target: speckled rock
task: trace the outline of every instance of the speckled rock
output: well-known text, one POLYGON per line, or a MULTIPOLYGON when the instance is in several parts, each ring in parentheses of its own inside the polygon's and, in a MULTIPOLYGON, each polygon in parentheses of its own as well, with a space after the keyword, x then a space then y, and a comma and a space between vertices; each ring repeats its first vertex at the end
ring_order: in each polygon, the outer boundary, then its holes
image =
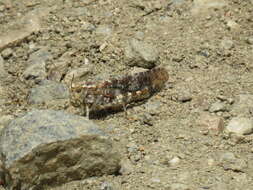
POLYGON ((60 103, 62 101, 67 101, 69 96, 69 91, 67 86, 61 83, 56 82, 52 81, 44 80, 46 81, 42 81, 40 85, 33 88, 32 88, 28 98, 28 102, 31 104, 43 104, 43 103, 47 105, 55 104, 56 102, 60 103))
POLYGON ((156 48, 150 44, 146 43, 147 42, 140 41, 136 39, 130 39, 127 44, 125 50, 126 64, 130 65, 131 66, 136 66, 146 68, 151 68, 155 66, 157 61, 158 61, 158 52, 156 48))
POLYGON ((8 176, 5 184, 10 189, 20 190, 35 189, 44 189, 44 186, 53 186, 69 182, 74 180, 78 180, 93 176, 99 176, 105 174, 113 174, 119 170, 120 156, 107 135, 103 132, 91 121, 79 116, 71 115, 61 111, 45 110, 34 110, 21 117, 13 120, 2 132, 0 138, 0 148, 2 155, 6 158, 3 160, 6 171, 4 175, 8 176))

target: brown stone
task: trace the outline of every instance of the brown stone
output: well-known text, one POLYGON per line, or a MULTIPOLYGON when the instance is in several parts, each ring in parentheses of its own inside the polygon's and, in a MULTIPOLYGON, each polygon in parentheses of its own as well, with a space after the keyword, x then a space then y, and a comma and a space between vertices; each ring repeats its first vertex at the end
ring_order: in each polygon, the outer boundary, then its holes
POLYGON ((223 131, 224 129, 224 122, 222 118, 214 115, 209 114, 209 113, 204 112, 202 113, 201 113, 197 122, 198 125, 204 128, 205 131, 207 129, 209 131, 216 131, 214 132, 219 133, 223 131))

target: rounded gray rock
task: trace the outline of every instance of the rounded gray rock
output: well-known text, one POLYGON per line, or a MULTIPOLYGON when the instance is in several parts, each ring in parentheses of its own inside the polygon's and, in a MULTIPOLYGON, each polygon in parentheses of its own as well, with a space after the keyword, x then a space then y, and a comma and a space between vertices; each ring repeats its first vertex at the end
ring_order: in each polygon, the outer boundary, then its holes
POLYGON ((79 116, 69 114, 62 111, 44 110, 35 110, 27 113, 23 116, 13 120, 2 130, 0 137, 0 150, 4 159, 0 159, 4 164, 6 178, 11 179, 7 181, 5 185, 10 189, 21 190, 30 189, 42 189, 46 186, 55 186, 75 180, 80 180, 92 176, 100 176, 106 174, 112 174, 116 172, 120 169, 120 157, 118 152, 114 147, 112 142, 100 128, 91 121, 79 116))
POLYGON ((240 135, 244 135, 249 134, 253 132, 253 119, 249 118, 241 117, 235 117, 234 119, 233 117, 226 127, 226 130, 229 132, 234 133, 240 135))

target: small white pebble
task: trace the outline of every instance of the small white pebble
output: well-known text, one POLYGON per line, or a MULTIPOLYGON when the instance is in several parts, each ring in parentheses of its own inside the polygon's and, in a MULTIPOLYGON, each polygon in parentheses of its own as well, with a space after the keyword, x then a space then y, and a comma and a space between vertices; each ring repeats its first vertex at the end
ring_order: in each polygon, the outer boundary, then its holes
POLYGON ((177 165, 180 161, 180 158, 179 157, 175 157, 173 158, 169 161, 169 163, 172 167, 173 166, 177 165))

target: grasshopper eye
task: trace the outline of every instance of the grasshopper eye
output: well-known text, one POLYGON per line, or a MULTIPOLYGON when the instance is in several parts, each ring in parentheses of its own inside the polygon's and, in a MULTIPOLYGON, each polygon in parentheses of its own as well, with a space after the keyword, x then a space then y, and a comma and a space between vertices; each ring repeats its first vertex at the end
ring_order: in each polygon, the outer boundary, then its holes
POLYGON ((75 90, 77 93, 80 93, 82 90, 79 88, 75 90))

